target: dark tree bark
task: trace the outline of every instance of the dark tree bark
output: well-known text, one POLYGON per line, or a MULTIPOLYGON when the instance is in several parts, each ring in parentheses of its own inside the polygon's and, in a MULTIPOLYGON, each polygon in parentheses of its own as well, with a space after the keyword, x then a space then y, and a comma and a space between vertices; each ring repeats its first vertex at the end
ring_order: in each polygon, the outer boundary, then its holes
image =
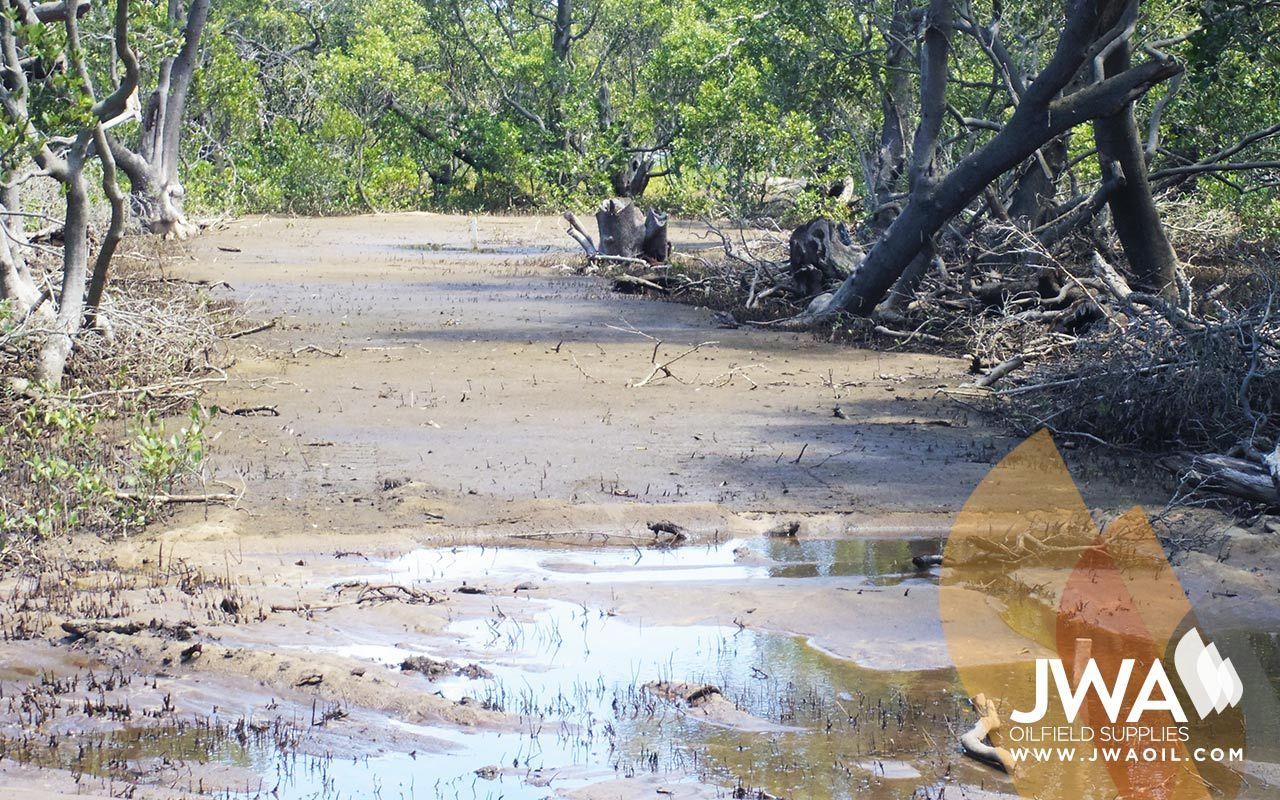
POLYGON ((645 216, 630 198, 613 198, 603 202, 596 214, 599 237, 599 252, 604 255, 631 258, 638 258, 643 248, 645 228, 645 216))
POLYGON ((556 61, 563 64, 568 61, 572 44, 574 37, 572 28, 573 22, 572 0, 557 0, 555 16, 552 23, 552 52, 556 61))
MULTIPOLYGON (((936 182, 936 166, 938 143, 946 110, 946 92, 951 45, 950 37, 954 22, 953 0, 932 0, 924 21, 923 41, 920 57, 920 119, 914 136, 909 182, 909 201, 930 191, 936 182)), ((894 282, 889 304, 894 309, 902 307, 920 283, 932 258, 933 248, 930 234, 919 251, 894 282)))
POLYGON ((1043 224, 1053 206, 1058 179, 1068 163, 1068 147, 1069 135, 1064 134, 1040 149, 1040 157, 1033 157, 1026 165, 1016 184, 1008 205, 1008 214, 1013 221, 1029 229, 1043 224))
POLYGON ((643 257, 656 263, 664 263, 668 260, 671 250, 668 235, 668 217, 651 209, 646 213, 642 253, 643 257))
POLYGON ((932 180, 911 194, 906 207, 854 274, 847 279, 821 317, 843 312, 868 316, 933 235, 962 210, 993 181, 1027 159, 1054 138, 1087 121, 1117 114, 1156 84, 1180 72, 1180 66, 1170 58, 1157 55, 1150 60, 1059 99, 1059 93, 1070 83, 1106 31, 1100 30, 1100 21, 1111 11, 1117 0, 1068 0, 1064 28, 1053 57, 1026 90, 1008 123, 985 145, 961 161, 939 181, 932 180))
POLYGON ((938 140, 946 111, 946 92, 950 51, 950 36, 953 25, 953 11, 952 0, 931 0, 925 20, 920 59, 920 119, 913 140, 909 188, 913 195, 919 191, 926 191, 934 184, 938 140))
POLYGON ((652 157, 644 153, 636 153, 631 156, 623 167, 612 175, 611 181, 616 196, 634 198, 642 195, 648 186, 653 166, 652 157))
POLYGON ((878 234, 886 230, 898 213, 893 198, 906 163, 906 104, 911 95, 909 62, 911 30, 911 0, 895 0, 889 29, 885 32, 886 44, 885 76, 881 102, 882 119, 879 146, 872 164, 871 193, 875 206, 869 222, 874 232, 878 234))
MULTIPOLYGON (((1114 114, 1094 121, 1094 132, 1100 160, 1105 170, 1115 164, 1122 176, 1122 182, 1109 194, 1108 202, 1113 224, 1138 287, 1146 291, 1159 294, 1176 292, 1175 276, 1177 265, 1177 256, 1166 234, 1156 207, 1148 178, 1145 152, 1134 114, 1132 101, 1114 114)), ((1130 67, 1131 44, 1126 39, 1105 59, 1105 75, 1110 76, 1121 74, 1130 67)))
POLYGON ((185 190, 180 180, 181 137, 188 93, 198 64, 201 38, 208 18, 210 0, 191 0, 184 15, 181 0, 172 0, 169 4, 169 20, 175 24, 184 23, 182 45, 177 54, 164 59, 159 66, 156 86, 144 104, 141 115, 141 131, 136 151, 131 150, 113 138, 111 144, 116 165, 129 177, 135 214, 148 230, 169 237, 185 238, 191 230, 183 209, 185 190))

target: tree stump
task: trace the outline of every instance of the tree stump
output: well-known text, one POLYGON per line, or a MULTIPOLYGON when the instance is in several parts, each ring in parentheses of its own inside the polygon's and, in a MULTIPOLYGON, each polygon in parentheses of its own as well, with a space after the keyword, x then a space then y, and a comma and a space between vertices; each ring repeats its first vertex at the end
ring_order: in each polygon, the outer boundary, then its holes
POLYGON ((599 252, 604 255, 628 258, 638 258, 642 251, 645 233, 645 216, 630 197, 616 197, 603 202, 596 214, 599 238, 599 252))
POLYGON ((863 257, 862 249, 853 241, 846 225, 819 217, 794 229, 789 239, 790 271, 798 290, 807 296, 818 294, 829 285, 841 282, 859 266, 863 257))
POLYGON ((668 238, 668 218, 666 214, 662 214, 651 209, 646 214, 643 244, 643 257, 656 263, 664 263, 668 260, 671 250, 668 238))
POLYGON ((603 202, 596 214, 599 238, 598 254, 629 259, 642 259, 655 263, 667 262, 671 249, 668 238, 668 217, 651 209, 646 213, 641 211, 631 197, 616 197, 603 202))

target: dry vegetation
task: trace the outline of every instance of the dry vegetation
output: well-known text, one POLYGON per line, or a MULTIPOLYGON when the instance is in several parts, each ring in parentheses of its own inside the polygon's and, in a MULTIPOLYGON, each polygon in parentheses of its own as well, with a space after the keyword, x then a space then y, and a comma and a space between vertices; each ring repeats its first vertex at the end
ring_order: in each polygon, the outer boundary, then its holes
MULTIPOLYGON (((0 373, 9 377, 0 389, 0 478, 7 489, 0 499, 0 562, 14 564, 30 557, 38 541, 78 532, 122 536, 148 522, 168 503, 189 498, 173 492, 183 480, 198 477, 204 454, 204 425, 208 413, 196 400, 205 385, 224 380, 228 358, 220 336, 240 324, 232 309, 211 299, 207 287, 166 278, 167 265, 186 254, 175 245, 152 238, 130 239, 136 248, 118 255, 119 274, 103 304, 94 329, 81 337, 68 364, 66 389, 41 389, 20 376, 30 374, 40 333, 31 317, 0 316, 0 373)), ((57 269, 51 256, 32 264, 33 271, 51 276, 57 269)))

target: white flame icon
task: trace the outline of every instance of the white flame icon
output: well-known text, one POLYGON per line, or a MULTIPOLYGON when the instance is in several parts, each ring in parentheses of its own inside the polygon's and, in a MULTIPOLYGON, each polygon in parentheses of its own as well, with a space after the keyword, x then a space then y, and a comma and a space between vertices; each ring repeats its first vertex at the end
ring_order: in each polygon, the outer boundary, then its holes
POLYGON ((1174 657, 1176 668, 1180 678, 1201 719, 1205 718, 1212 712, 1220 713, 1240 702, 1243 692, 1243 685, 1230 659, 1223 659, 1214 644, 1205 644, 1197 630, 1193 628, 1185 634, 1176 647, 1174 657))

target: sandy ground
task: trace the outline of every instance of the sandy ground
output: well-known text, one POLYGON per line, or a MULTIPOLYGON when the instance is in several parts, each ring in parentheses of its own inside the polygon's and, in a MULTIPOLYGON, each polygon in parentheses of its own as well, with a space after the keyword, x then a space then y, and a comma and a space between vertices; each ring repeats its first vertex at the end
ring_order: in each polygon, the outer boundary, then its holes
MULTIPOLYGON (((965 380, 963 361, 935 356, 850 349, 793 334, 717 327, 707 310, 613 294, 600 279, 571 274, 577 259, 556 218, 480 218, 406 214, 371 218, 239 220, 200 238, 173 277, 201 281, 275 327, 235 340, 231 381, 207 399, 227 412, 215 417, 210 476, 245 492, 236 508, 186 508, 142 539, 108 546, 85 542, 66 570, 39 583, 9 583, 8 644, 0 648, 0 691, 31 695, 0 715, 5 735, 70 736, 123 724, 109 709, 125 699, 141 717, 253 720, 257 739, 290 739, 303 753, 441 752, 452 730, 511 731, 521 724, 515 716, 439 690, 433 680, 368 656, 392 648, 435 647, 466 622, 536 618, 537 603, 565 602, 624 621, 662 626, 716 626, 802 639, 813 652, 849 664, 857 681, 943 681, 931 673, 949 664, 937 619, 937 581, 920 574, 886 586, 854 574, 804 581, 748 572, 737 585, 699 579, 573 580, 535 560, 510 572, 447 570, 415 586, 416 595, 368 596, 393 583, 395 559, 418 548, 478 545, 582 551, 588 546, 645 543, 650 522, 670 520, 688 531, 692 546, 755 540, 778 523, 797 522, 799 540, 938 540, 983 474, 1019 441, 936 392, 965 380), (117 669, 132 680, 105 688, 78 676, 117 669), (653 367, 700 345, 646 386, 653 367)), ((133 777, 80 776, 0 758, 0 798, 113 793, 124 787, 161 797, 252 786, 253 765, 171 774, 158 767, 133 777)), ((902 770, 913 779, 868 773, 866 797, 903 797, 948 775, 973 796, 996 796, 1009 786, 943 751, 902 770)), ((1148 476, 1093 457, 1072 464, 1090 506, 1116 508, 1162 498, 1148 476)), ((575 787, 572 797, 725 796, 725 779, 703 782, 661 772, 575 787)), ((1204 567, 1196 591, 1209 598, 1246 579, 1204 567)), ((726 703, 722 726, 759 732, 777 727, 726 703)), ((690 225, 672 232, 677 248, 709 248, 690 225)), ((722 567, 747 568, 769 560, 735 553, 722 567)), ((1266 589, 1253 588, 1260 608, 1275 609, 1266 589)))

